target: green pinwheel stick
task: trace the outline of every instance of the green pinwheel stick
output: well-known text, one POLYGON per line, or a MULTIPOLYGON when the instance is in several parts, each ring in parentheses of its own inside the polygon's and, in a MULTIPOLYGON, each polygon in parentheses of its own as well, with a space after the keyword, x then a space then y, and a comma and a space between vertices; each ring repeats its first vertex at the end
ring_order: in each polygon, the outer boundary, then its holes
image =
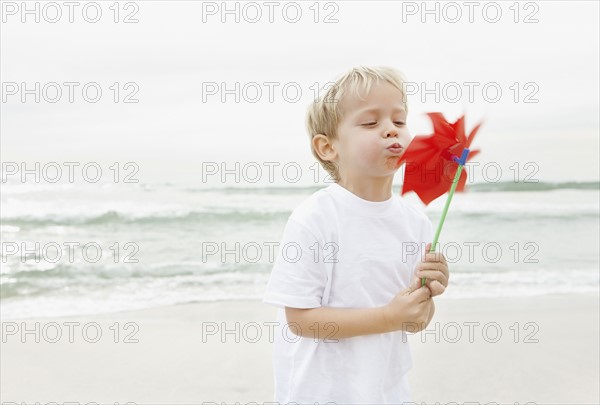
MULTIPOLYGON (((461 157, 453 156, 452 158, 458 165, 452 184, 443 209, 442 214, 437 227, 432 244, 428 253, 435 251, 438 241, 449 207, 453 197, 454 193, 459 181, 463 168, 465 164, 470 151, 468 148, 464 148, 461 157)), ((421 278, 421 286, 424 286, 426 283, 426 278, 421 278)))

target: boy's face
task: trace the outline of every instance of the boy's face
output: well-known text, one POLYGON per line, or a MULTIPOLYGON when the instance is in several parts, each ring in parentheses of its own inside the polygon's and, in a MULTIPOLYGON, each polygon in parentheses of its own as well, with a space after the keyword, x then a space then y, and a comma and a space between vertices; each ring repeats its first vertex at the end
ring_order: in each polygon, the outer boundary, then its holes
POLYGON ((349 94, 342 99, 340 106, 344 115, 338 126, 338 138, 332 142, 337 153, 337 160, 341 177, 379 177, 392 176, 398 169, 397 161, 412 139, 406 125, 407 117, 401 92, 392 85, 384 81, 378 83, 372 86, 368 95, 364 101, 353 94, 349 94), (389 148, 393 145, 401 148, 389 148))

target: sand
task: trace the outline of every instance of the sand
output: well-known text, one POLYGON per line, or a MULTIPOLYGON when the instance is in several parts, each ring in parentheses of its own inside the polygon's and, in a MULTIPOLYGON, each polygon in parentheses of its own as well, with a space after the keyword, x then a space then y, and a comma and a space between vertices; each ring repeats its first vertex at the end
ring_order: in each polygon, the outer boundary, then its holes
MULTIPOLYGON (((273 400, 272 346, 268 323, 275 321, 276 309, 255 300, 189 304, 110 314, 71 317, 16 320, 2 320, 2 340, 0 358, 0 391, 2 403, 94 402, 98 403, 179 404, 269 402, 273 400), (23 335, 24 328, 34 331, 23 335)), ((426 333, 409 336, 413 348, 414 366, 409 376, 414 403, 474 403, 599 404, 599 296, 588 295, 553 295, 534 297, 475 299, 436 298, 436 314, 426 333)))

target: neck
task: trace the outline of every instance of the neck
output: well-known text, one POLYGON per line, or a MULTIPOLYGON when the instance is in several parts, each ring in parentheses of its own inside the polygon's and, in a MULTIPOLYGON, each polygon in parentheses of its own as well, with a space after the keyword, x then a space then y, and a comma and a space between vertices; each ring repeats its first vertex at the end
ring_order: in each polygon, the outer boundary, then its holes
POLYGON ((392 186, 393 176, 384 176, 386 177, 368 178, 364 178, 340 179, 338 184, 359 197, 367 201, 378 202, 389 200, 392 196, 392 186))

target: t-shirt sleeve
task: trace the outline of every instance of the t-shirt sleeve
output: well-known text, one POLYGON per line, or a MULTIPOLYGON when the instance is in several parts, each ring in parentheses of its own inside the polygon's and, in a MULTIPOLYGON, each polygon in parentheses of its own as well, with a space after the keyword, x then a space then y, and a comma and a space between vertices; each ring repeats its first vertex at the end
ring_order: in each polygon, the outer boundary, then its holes
POLYGON ((290 217, 285 227, 278 252, 262 302, 280 307, 309 308, 320 307, 327 280, 326 264, 318 258, 323 256, 317 254, 319 243, 318 239, 304 226, 290 217))

